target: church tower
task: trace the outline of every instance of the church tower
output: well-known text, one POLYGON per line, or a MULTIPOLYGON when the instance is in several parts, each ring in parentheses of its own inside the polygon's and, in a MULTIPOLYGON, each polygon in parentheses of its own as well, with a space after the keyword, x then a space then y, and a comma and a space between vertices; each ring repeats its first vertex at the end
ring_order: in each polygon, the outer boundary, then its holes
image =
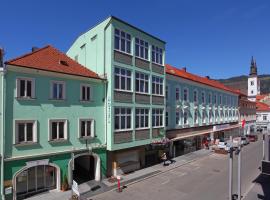
POLYGON ((260 82, 257 75, 257 65, 252 55, 250 70, 250 73, 248 79, 248 99, 252 101, 256 101, 256 97, 259 93, 260 95, 260 82))

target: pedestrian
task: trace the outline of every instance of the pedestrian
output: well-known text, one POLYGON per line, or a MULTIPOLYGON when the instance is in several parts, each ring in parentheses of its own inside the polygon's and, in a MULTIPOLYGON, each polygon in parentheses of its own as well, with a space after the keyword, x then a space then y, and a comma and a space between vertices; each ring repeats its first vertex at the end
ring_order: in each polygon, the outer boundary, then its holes
POLYGON ((161 159, 163 162, 163 166, 166 166, 167 156, 165 152, 164 152, 161 157, 161 159))

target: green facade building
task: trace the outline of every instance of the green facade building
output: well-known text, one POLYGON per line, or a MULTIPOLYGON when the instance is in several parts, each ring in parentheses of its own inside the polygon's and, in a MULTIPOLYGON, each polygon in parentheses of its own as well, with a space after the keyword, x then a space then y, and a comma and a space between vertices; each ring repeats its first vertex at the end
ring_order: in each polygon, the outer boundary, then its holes
POLYGON ((110 17, 78 37, 67 52, 69 56, 107 80, 106 86, 105 109, 105 135, 107 147, 107 176, 116 175, 142 168, 158 161, 158 152, 149 147, 152 142, 160 140, 165 136, 165 131, 164 127, 165 119, 165 85, 166 81, 164 64, 165 62, 165 42, 115 17, 110 17))
POLYGON ((59 190, 66 183, 70 186, 73 179, 77 182, 91 180, 99 181, 106 171, 106 147, 103 122, 99 119, 104 118, 104 97, 105 93, 104 80, 95 73, 79 64, 50 45, 40 49, 35 49, 30 53, 6 62, 5 66, 1 71, 1 79, 0 84, 1 98, 1 138, 0 142, 1 152, 1 195, 3 199, 22 199, 37 193, 53 189, 59 190), (74 165, 71 158, 74 154, 74 165))

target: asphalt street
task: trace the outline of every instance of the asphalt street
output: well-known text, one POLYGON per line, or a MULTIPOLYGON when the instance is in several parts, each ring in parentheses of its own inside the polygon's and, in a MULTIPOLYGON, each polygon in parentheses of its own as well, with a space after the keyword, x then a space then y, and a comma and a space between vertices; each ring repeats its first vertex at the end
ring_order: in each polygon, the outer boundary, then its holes
MULTIPOLYGON (((126 200, 132 200, 136 199, 143 200, 155 200, 170 199, 174 200, 178 199, 185 200, 223 200, 228 199, 228 188, 229 178, 228 180, 229 166, 228 155, 212 154, 211 155, 166 172, 150 178, 127 186, 121 193, 114 191, 107 192, 91 198, 94 200, 117 200, 121 199, 126 200)), ((259 169, 262 156, 262 137, 260 136, 258 141, 243 147, 242 152, 242 195, 244 195, 252 188, 252 182, 260 173, 259 169)), ((234 156, 234 167, 233 192, 236 193, 237 189, 237 156, 234 156)))

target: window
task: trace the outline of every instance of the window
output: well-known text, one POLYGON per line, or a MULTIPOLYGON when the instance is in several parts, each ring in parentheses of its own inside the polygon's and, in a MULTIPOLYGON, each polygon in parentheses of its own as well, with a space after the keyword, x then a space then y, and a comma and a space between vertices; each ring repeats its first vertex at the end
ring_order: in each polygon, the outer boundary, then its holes
POLYGON ((159 95, 163 95, 163 78, 154 76, 152 76, 152 94, 159 95))
POLYGON ((215 113, 215 121, 218 122, 218 115, 219 115, 217 110, 215 113))
POLYGON ((33 142, 37 142, 36 124, 36 121, 34 120, 16 120, 15 123, 15 144, 29 143, 33 142))
POLYGON ((250 83, 252 87, 254 85, 254 81, 252 81, 250 83))
POLYGON ((222 104, 222 95, 219 96, 219 102, 221 106, 222 104))
POLYGON ((205 102, 205 92, 202 92, 201 94, 201 98, 203 105, 205 102))
POLYGON ((212 123, 213 121, 212 111, 209 111, 209 122, 212 123))
POLYGON ((208 95, 208 103, 211 104, 212 102, 212 94, 210 92, 208 95))
POLYGON ((263 115, 263 121, 266 121, 267 119, 267 115, 263 115))
POLYGON ((166 127, 168 127, 169 123, 169 115, 167 111, 166 113, 166 127))
POLYGON ((254 93, 252 89, 251 92, 252 95, 254 93))
POLYGON ((67 120, 62 119, 60 120, 51 120, 49 121, 50 129, 50 135, 49 139, 50 141, 59 140, 66 140, 67 138, 67 120))
POLYGON ((176 110, 176 117, 175 118, 176 122, 175 120, 176 125, 180 125, 181 124, 180 117, 180 111, 176 110))
POLYGON ((193 93, 193 101, 196 102, 198 101, 198 95, 196 94, 198 94, 197 90, 194 90, 193 93))
POLYGON ((214 104, 217 104, 217 95, 215 93, 214 98, 214 104))
POLYGON ((119 29, 115 29, 115 42, 114 40, 115 49, 129 54, 131 53, 131 38, 130 34, 123 32, 125 31, 120 31, 119 29))
POLYGON ((59 100, 63 100, 65 97, 65 83, 62 81, 52 81, 51 84, 51 98, 54 99, 59 100))
POLYGON ((184 125, 188 125, 188 112, 186 111, 184 111, 184 125))
POLYGON ((18 78, 17 81, 17 97, 20 98, 35 98, 35 83, 34 79, 28 78, 18 78))
POLYGON ((166 86, 165 97, 166 95, 166 100, 168 100, 169 91, 167 90, 169 90, 168 86, 166 86))
POLYGON ((162 49, 152 45, 152 62, 158 64, 163 65, 163 51, 162 49))
POLYGON ((224 96, 224 105, 227 105, 227 96, 224 96))
POLYGON ((131 108, 116 108, 114 109, 115 119, 115 128, 116 132, 118 130, 127 130, 131 129, 131 108))
POLYGON ((115 89, 119 90, 130 91, 131 91, 131 71, 126 69, 121 68, 117 68, 116 66, 115 71, 115 89))
POLYGON ((188 89, 186 88, 184 88, 183 95, 183 99, 184 101, 188 101, 188 89))
POLYGON ((180 90, 181 89, 177 88, 175 90, 175 97, 176 101, 179 101, 180 99, 180 90))
POLYGON ((94 128, 94 120, 92 119, 80 119, 79 122, 79 136, 80 138, 91 137, 95 137, 94 128))
POLYGON ((146 42, 138 38, 136 38, 135 41, 135 55, 138 57, 142 58, 146 60, 148 60, 148 42, 146 42))
POLYGON ((162 127, 163 125, 163 109, 153 109, 152 112, 152 127, 162 127))
POLYGON ((90 101, 91 99, 91 95, 92 97, 91 92, 92 92, 91 89, 90 85, 82 84, 81 87, 81 98, 80 96, 81 101, 90 101))
POLYGON ((198 110, 195 110, 194 113, 194 124, 198 124, 198 110))
POLYGON ((138 73, 137 71, 136 76, 136 92, 147 93, 149 93, 149 75, 144 74, 142 73, 138 73))
POLYGON ((202 111, 202 122, 205 123, 206 123, 206 112, 204 111, 202 111))
POLYGON ((136 108, 136 128, 149 128, 149 109, 138 108, 137 110, 136 108))

